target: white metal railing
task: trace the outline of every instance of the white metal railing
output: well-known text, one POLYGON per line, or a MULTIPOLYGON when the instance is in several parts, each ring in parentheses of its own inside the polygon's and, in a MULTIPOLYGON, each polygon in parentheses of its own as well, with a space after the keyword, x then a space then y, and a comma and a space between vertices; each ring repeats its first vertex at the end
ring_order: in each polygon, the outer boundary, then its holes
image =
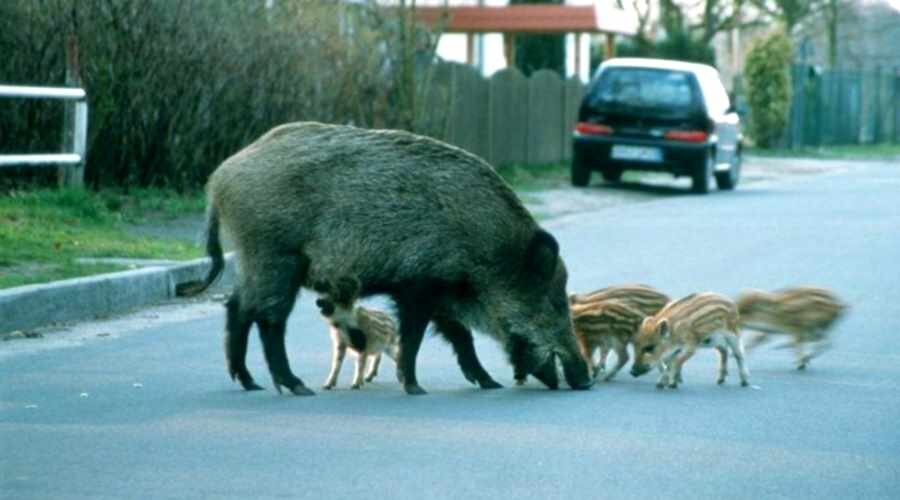
POLYGON ((78 88, 24 86, 0 85, 0 97, 21 98, 34 98, 74 100, 75 102, 72 124, 66 124, 68 134, 72 134, 72 151, 58 154, 48 154, 0 155, 0 167, 19 165, 35 165, 58 164, 77 165, 82 163, 84 159, 87 134, 88 110, 85 90, 78 88))

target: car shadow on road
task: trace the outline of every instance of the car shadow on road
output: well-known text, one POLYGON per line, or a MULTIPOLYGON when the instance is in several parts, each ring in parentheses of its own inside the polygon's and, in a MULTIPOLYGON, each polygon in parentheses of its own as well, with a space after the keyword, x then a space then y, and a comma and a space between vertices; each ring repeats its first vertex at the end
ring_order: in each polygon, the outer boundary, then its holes
MULTIPOLYGON (((637 195, 645 195, 651 199, 667 197, 677 198, 682 197, 698 197, 722 195, 732 196, 755 196, 771 194, 772 191, 752 181, 738 185, 735 190, 722 190, 713 186, 707 194, 698 194, 693 192, 689 183, 676 180, 669 180, 667 185, 664 181, 645 182, 635 181, 612 183, 606 183, 602 182, 590 185, 588 189, 601 194, 618 194, 625 193, 637 195)), ((785 192, 783 188, 778 192, 785 192)))
POLYGON ((659 196, 684 196, 693 195, 689 186, 656 184, 637 182, 619 182, 617 183, 604 183, 591 185, 590 188, 600 191, 621 191, 647 194, 659 196))

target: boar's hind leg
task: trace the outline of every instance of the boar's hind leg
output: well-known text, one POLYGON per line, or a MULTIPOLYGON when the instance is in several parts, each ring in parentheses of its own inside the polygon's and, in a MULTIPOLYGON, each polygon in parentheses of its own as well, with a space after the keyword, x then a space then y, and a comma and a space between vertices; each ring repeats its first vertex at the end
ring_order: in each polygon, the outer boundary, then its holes
POLYGON ((245 390, 262 390, 260 386, 256 384, 246 367, 246 354, 249 334, 252 326, 252 319, 248 311, 242 310, 239 295, 239 290, 235 290, 226 303, 227 316, 226 323, 225 351, 229 372, 233 380, 237 379, 245 390))
POLYGON ((275 387, 280 393, 282 385, 296 395, 314 395, 312 391, 306 387, 300 379, 293 375, 288 362, 285 349, 286 316, 279 318, 263 318, 258 320, 258 324, 266 358, 275 387))
POLYGON ((476 383, 483 389, 489 389, 502 388, 502 385, 493 380, 480 363, 475 350, 473 337, 470 330, 457 321, 440 316, 434 319, 435 327, 453 347, 461 370, 466 379, 472 383, 476 383))
POLYGON ((258 255, 257 262, 265 265, 246 270, 256 274, 254 293, 254 318, 258 326, 267 364, 275 386, 280 394, 282 385, 296 395, 314 395, 291 371, 285 349, 285 339, 287 319, 293 307, 301 284, 308 269, 308 260, 294 257, 277 258, 262 258, 258 255))

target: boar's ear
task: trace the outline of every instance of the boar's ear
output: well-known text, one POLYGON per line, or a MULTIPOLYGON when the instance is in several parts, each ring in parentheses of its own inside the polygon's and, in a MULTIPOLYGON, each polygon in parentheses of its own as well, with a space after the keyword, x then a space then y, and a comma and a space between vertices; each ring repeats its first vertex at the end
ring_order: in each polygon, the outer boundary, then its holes
POLYGON ((552 235, 542 229, 538 229, 534 235, 528 247, 525 264, 525 272, 531 277, 539 279, 542 283, 548 281, 554 275, 558 261, 559 245, 552 235))
POLYGON ((657 327, 657 331, 660 337, 664 339, 668 338, 671 332, 669 325, 668 319, 663 319, 659 321, 657 327))

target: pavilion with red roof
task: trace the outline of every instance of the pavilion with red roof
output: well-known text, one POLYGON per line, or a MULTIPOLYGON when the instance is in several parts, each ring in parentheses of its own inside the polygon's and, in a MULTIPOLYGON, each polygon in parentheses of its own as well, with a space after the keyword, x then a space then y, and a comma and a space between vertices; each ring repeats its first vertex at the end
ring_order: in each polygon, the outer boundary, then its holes
POLYGON ((439 28, 443 33, 461 33, 466 35, 466 60, 470 65, 474 59, 474 38, 475 34, 500 33, 504 35, 504 49, 507 65, 512 66, 515 59, 515 48, 514 39, 517 34, 575 34, 575 67, 579 69, 582 37, 585 33, 606 35, 606 56, 611 57, 615 51, 615 35, 634 35, 637 29, 635 20, 622 10, 610 7, 539 4, 521 4, 495 7, 416 7, 417 20, 425 24, 439 28))

